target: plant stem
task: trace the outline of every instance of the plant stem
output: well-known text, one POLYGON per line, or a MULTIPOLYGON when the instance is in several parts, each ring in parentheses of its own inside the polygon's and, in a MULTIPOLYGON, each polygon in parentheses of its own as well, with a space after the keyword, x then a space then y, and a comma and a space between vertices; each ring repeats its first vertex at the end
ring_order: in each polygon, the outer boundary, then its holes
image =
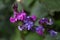
POLYGON ((21 32, 21 39, 24 40, 25 40, 25 37, 23 32, 21 32))

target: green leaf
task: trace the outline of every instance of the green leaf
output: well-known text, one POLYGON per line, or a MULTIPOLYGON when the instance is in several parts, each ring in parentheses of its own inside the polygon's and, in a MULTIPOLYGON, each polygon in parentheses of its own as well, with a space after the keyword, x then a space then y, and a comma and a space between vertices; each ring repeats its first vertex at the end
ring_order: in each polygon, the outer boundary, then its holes
POLYGON ((55 24, 60 26, 60 20, 57 20, 56 19, 55 24))
POLYGON ((60 34, 59 32, 56 38, 56 40, 60 40, 60 34))
POLYGON ((4 9, 6 6, 2 3, 4 2, 0 1, 0 10, 4 9))
POLYGON ((0 14, 0 32, 3 28, 5 23, 5 16, 0 14))
POLYGON ((18 11, 21 11, 22 10, 22 6, 18 1, 18 11))
POLYGON ((33 0, 22 0, 22 3, 21 4, 23 8, 27 11, 31 11, 30 10, 29 6, 30 4, 33 0))
POLYGON ((47 9, 48 8, 50 10, 55 10, 56 11, 60 10, 60 0, 44 0, 44 3, 47 9))
POLYGON ((56 39, 50 36, 51 35, 46 35, 44 40, 54 40, 56 39))
POLYGON ((23 0, 22 2, 27 8, 33 0, 23 0))
POLYGON ((60 29, 60 20, 56 20, 55 23, 55 29, 59 31, 60 29))
POLYGON ((20 36, 21 36, 20 33, 21 32, 17 29, 16 28, 16 33, 13 35, 12 35, 10 40, 22 40, 20 36))
POLYGON ((42 40, 43 38, 37 34, 35 33, 31 33, 26 36, 26 40, 42 40))
POLYGON ((46 35, 44 40, 60 40, 60 33, 58 33, 56 37, 52 37, 48 34, 46 35))
POLYGON ((31 10, 31 15, 35 15, 39 18, 41 18, 47 16, 48 13, 46 12, 48 12, 44 5, 39 3, 37 0, 31 10))

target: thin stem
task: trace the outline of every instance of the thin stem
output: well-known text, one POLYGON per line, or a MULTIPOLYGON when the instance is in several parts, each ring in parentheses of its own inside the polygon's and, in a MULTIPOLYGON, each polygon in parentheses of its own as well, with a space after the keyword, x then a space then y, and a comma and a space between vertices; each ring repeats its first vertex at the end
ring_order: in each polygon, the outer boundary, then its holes
POLYGON ((21 39, 24 40, 25 40, 25 37, 23 32, 21 32, 21 39))

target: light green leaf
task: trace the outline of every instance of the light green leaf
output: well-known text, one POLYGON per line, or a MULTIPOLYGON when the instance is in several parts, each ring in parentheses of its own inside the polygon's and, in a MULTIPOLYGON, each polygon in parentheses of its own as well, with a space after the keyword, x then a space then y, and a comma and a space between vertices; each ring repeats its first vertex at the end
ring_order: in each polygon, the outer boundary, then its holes
POLYGON ((55 10, 56 11, 60 10, 60 0, 44 0, 44 3, 46 7, 50 10, 55 10))
POLYGON ((56 40, 60 40, 60 34, 59 32, 56 38, 56 40))
POLYGON ((40 4, 37 0, 31 10, 31 15, 35 15, 39 18, 44 17, 48 14, 47 11, 47 10, 43 4, 40 4))
POLYGON ((0 10, 4 9, 6 6, 2 3, 4 2, 0 1, 0 10))
POLYGON ((54 40, 56 39, 50 36, 51 35, 46 35, 44 40, 54 40))
POLYGON ((27 8, 33 0, 23 0, 22 2, 27 8))
POLYGON ((49 35, 48 34, 46 35, 44 40, 60 40, 60 33, 57 33, 59 34, 55 37, 52 37, 49 35))
POLYGON ((10 40, 22 40, 20 36, 21 36, 20 33, 21 32, 17 29, 16 28, 16 33, 13 35, 12 35, 10 40))
POLYGON ((22 6, 18 1, 18 11, 21 11, 22 10, 22 6))
POLYGON ((42 40, 43 38, 37 34, 35 33, 31 33, 26 36, 26 40, 42 40))
POLYGON ((22 0, 22 3, 21 4, 23 8, 27 11, 31 11, 30 10, 29 6, 33 0, 22 0))

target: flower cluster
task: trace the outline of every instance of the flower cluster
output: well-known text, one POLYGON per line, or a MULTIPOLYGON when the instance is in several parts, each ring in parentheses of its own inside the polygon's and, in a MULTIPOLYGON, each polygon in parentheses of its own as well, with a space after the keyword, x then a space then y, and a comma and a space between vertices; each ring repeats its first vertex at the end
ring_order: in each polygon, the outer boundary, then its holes
POLYGON ((53 20, 51 18, 47 19, 49 18, 41 18, 39 22, 39 24, 44 25, 42 24, 52 25, 53 24, 53 20))
MULTIPOLYGON (((52 25, 53 24, 53 20, 51 18, 47 19, 49 18, 42 18, 38 21, 39 25, 40 26, 35 25, 35 20, 36 22, 37 18, 35 15, 29 16, 25 13, 27 12, 23 12, 25 11, 23 10, 19 12, 18 13, 17 8, 18 8, 15 4, 13 8, 14 11, 13 16, 10 17, 10 21, 11 23, 15 23, 15 22, 19 21, 23 23, 22 25, 18 25, 18 29, 21 31, 25 30, 29 31, 27 30, 32 30, 34 28, 36 33, 40 35, 43 35, 45 30, 44 26, 42 25, 44 24, 48 25, 52 25), (37 27, 34 27, 35 26, 37 27)), ((53 30, 49 30, 50 35, 52 36, 56 36, 57 34, 57 32, 53 30)))

